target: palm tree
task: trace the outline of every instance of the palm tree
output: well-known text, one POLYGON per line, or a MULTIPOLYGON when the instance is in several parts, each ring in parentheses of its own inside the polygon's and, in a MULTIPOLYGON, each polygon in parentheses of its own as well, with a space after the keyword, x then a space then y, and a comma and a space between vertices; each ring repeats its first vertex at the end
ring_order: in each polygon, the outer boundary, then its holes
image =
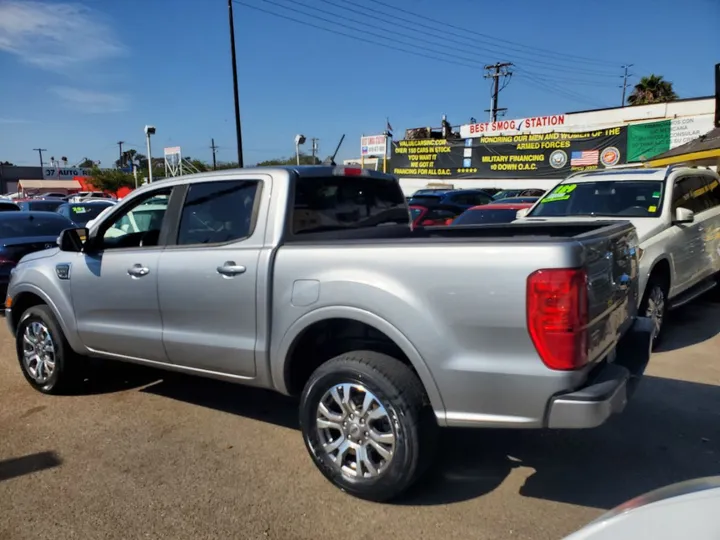
POLYGON ((667 102, 678 99, 678 95, 674 92, 672 83, 664 80, 661 75, 650 74, 652 75, 642 77, 638 84, 636 84, 632 93, 628 96, 627 101, 629 105, 642 105, 667 102))

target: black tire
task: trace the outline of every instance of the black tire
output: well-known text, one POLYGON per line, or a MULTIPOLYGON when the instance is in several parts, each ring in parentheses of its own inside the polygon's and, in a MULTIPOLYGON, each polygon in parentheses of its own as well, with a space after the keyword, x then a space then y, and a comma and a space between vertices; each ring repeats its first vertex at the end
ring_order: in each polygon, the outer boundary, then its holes
POLYGON ((26 310, 20 318, 16 333, 16 352, 22 372, 28 382, 34 389, 46 394, 64 394, 72 392, 80 380, 76 373, 79 369, 80 358, 70 347, 54 315, 49 307, 45 305, 36 305, 26 310), (24 361, 24 337, 26 329, 32 324, 37 322, 44 326, 52 341, 54 352, 55 364, 51 374, 45 381, 38 381, 30 372, 28 367, 24 361))
MULTIPOLYGON (((434 454, 437 437, 437 425, 420 380, 410 368, 391 356, 371 351, 354 351, 336 357, 321 365, 311 376, 301 396, 300 413, 300 425, 306 446, 316 466, 328 480, 341 489, 359 498, 379 502, 387 501, 396 497, 408 489, 422 474, 430 463, 434 454), (387 423, 394 436, 394 447, 391 458, 382 467, 378 467, 379 475, 359 478, 340 468, 324 448, 322 436, 318 427, 318 409, 320 402, 332 388, 342 384, 361 385, 374 395, 387 412, 387 417, 393 424, 387 423)), ((366 467, 360 469, 364 476, 366 467)))
POLYGON ((638 313, 642 316, 646 316, 652 318, 655 322, 655 318, 652 312, 655 311, 650 307, 651 299, 657 295, 661 295, 663 305, 659 327, 655 333, 652 346, 653 350, 657 348, 664 336, 668 312, 668 287, 666 281, 660 277, 655 275, 651 275, 646 287, 645 293, 638 313))

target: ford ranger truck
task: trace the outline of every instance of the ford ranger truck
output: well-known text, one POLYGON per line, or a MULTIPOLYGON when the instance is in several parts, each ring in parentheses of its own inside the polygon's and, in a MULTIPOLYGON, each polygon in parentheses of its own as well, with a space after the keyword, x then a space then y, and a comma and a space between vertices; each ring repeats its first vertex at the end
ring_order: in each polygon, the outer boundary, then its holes
POLYGON ((311 460, 334 485, 360 498, 387 501, 408 489, 432 461, 438 428, 594 428, 623 410, 648 362, 653 327, 646 318, 637 318, 638 272, 637 236, 630 222, 538 223, 507 225, 412 228, 404 195, 395 177, 357 168, 314 166, 228 170, 157 181, 134 191, 87 229, 66 229, 58 239, 59 247, 25 256, 15 268, 7 293, 5 316, 16 341, 20 368, 31 387, 48 395, 77 390, 86 357, 122 361, 265 388, 300 397, 300 426, 311 460))

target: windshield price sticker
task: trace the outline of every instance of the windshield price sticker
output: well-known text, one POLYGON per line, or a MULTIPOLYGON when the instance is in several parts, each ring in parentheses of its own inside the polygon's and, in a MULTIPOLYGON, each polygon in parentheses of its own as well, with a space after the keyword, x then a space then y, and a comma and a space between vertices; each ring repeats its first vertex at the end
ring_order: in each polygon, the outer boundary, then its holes
POLYGON ((562 201, 570 199, 570 194, 577 188, 577 184, 565 184, 557 187, 548 195, 540 201, 541 203, 554 202, 562 201))
POLYGON ((654 192, 652 195, 653 198, 660 198, 661 194, 659 191, 658 192, 654 192))
POLYGON ((74 213, 78 214, 87 213, 89 210, 85 207, 80 207, 74 206, 76 207, 72 207, 73 214, 74 213))

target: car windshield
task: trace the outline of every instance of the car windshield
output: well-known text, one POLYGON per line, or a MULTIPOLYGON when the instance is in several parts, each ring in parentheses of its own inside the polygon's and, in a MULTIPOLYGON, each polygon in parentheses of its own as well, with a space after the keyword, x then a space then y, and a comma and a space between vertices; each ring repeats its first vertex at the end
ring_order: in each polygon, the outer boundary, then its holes
POLYGON ((508 223, 516 219, 517 209, 472 209, 463 213, 452 222, 452 226, 459 225, 483 224, 498 223, 508 223))
POLYGON ((491 197, 495 200, 511 197, 518 195, 519 191, 517 190, 502 190, 491 197))
POLYGON ((543 197, 528 216, 536 217, 583 216, 621 217, 658 217, 661 213, 663 190, 663 181, 614 180, 560 184, 543 197))
POLYGON ((77 225, 84 225, 89 221, 99 216, 102 211, 111 205, 95 204, 74 204, 70 206, 70 212, 71 218, 77 225))
POLYGON ((43 214, 32 214, 8 212, 0 215, 0 238, 6 239, 8 238, 54 236, 58 235, 65 229, 72 227, 72 223, 61 215, 49 213, 43 214))
POLYGON ((27 206, 26 210, 35 211, 43 211, 52 212, 56 210, 64 201, 61 200, 57 201, 34 201, 26 202, 27 206))

